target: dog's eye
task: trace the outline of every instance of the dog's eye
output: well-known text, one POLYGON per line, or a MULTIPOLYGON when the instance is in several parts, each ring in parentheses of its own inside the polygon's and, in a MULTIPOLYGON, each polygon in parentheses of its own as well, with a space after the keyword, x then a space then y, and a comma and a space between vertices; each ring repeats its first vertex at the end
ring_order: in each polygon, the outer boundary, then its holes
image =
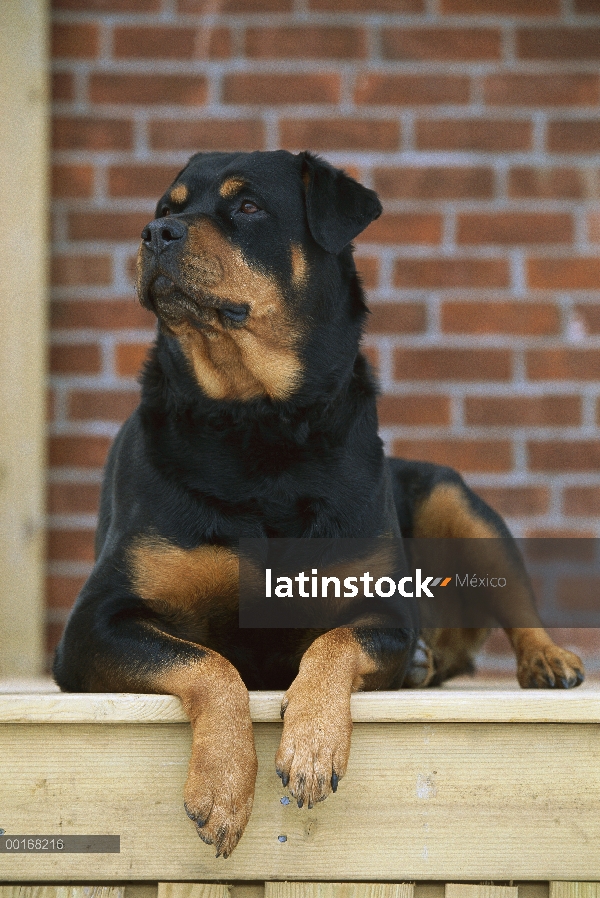
POLYGON ((253 214, 260 211, 257 205, 251 201, 243 201, 240 207, 240 211, 245 214, 253 214))

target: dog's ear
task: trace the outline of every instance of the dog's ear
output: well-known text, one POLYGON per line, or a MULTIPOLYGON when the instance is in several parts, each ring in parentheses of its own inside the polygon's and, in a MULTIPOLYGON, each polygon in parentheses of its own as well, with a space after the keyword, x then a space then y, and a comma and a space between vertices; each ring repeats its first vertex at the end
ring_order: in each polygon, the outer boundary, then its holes
POLYGON ((302 179, 305 186, 308 223, 312 236, 318 244, 330 253, 337 254, 382 213, 382 206, 375 192, 363 186, 344 172, 308 152, 302 153, 302 179))

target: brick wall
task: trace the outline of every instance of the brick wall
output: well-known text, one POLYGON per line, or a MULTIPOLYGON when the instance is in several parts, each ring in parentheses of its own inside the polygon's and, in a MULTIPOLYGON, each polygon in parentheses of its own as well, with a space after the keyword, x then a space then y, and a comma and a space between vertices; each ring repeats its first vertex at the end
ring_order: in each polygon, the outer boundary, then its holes
POLYGON ((600 0, 53 0, 53 207, 48 597, 49 649, 56 641, 67 612, 91 566, 101 468, 112 437, 137 400, 136 375, 153 334, 153 320, 135 301, 133 263, 141 228, 152 215, 154 201, 194 150, 316 149, 379 192, 386 211, 357 242, 357 256, 373 309, 365 345, 381 374, 381 430, 392 452, 453 464, 507 518, 516 533, 600 535, 600 74, 600 0))

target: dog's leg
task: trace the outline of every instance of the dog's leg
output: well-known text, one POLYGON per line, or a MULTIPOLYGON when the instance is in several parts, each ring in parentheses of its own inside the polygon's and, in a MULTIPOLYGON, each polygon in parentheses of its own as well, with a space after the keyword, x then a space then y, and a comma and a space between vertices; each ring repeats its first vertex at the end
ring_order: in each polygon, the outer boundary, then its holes
MULTIPOLYGON (((516 654, 518 681, 522 687, 568 688, 579 685, 585 679, 582 661, 574 654, 557 646, 543 627, 536 608, 531 584, 519 552, 502 518, 468 487, 457 473, 451 469, 425 463, 391 460, 391 467, 396 505, 403 535, 417 538, 482 540, 477 550, 479 555, 486 558, 490 571, 503 570, 503 576, 510 574, 510 587, 495 601, 491 596, 489 609, 507 633, 516 654), (522 625, 518 629, 511 625, 517 622, 522 625)), ((484 630, 438 630, 423 631, 423 638, 432 651, 434 674, 425 671, 429 684, 437 684, 462 670, 481 642, 477 634, 485 634, 484 630)))
POLYGON ((301 806, 306 803, 310 807, 337 789, 338 782, 346 772, 350 748, 352 725, 350 710, 350 694, 358 690, 399 686, 414 645, 414 634, 407 630, 354 628, 346 627, 331 630, 316 639, 305 652, 300 663, 299 673, 285 695, 282 705, 284 728, 276 760, 277 773, 301 806))
POLYGON ((186 812, 196 825, 200 839, 216 847, 217 855, 228 856, 239 841, 251 813, 257 768, 257 761, 249 712, 248 693, 236 669, 218 653, 165 633, 153 623, 123 614, 119 619, 98 625, 91 653, 69 651, 70 633, 66 633, 66 641, 57 658, 55 676, 60 686, 68 690, 168 693, 179 697, 192 725, 192 750, 184 797, 186 812), (82 663, 88 665, 86 673, 79 676, 72 666, 72 658, 86 656, 82 663), (61 662, 61 654, 70 660, 61 662))

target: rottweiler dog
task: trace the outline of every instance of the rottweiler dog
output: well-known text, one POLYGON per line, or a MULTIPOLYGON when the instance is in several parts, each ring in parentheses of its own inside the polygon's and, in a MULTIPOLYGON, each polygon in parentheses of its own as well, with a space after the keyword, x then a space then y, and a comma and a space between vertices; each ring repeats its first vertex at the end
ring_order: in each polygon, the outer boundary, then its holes
MULTIPOLYGON (((203 840, 227 857, 239 841, 251 813, 257 764, 248 705, 248 689, 284 689, 282 738, 276 759, 277 773, 299 803, 311 806, 334 792, 347 767, 351 736, 350 695, 355 690, 387 689, 436 683, 467 668, 488 631, 481 629, 415 631, 380 619, 357 618, 327 631, 242 629, 238 625, 238 540, 245 538, 497 537, 509 547, 511 539, 501 519, 449 468, 385 458, 378 434, 375 379, 359 347, 367 310, 350 243, 382 210, 376 194, 312 154, 279 152, 195 154, 157 204, 155 219, 142 230, 136 286, 141 303, 157 315, 158 333, 143 372, 141 405, 121 428, 109 455, 101 498, 95 566, 74 607, 55 657, 54 676, 62 690, 170 693, 180 698, 192 724, 193 742, 184 806, 203 840)), ((528 627, 507 630, 517 658, 521 686, 572 687, 584 678, 580 659, 554 645, 536 617, 529 583, 522 576, 511 600, 527 610, 528 627)))

